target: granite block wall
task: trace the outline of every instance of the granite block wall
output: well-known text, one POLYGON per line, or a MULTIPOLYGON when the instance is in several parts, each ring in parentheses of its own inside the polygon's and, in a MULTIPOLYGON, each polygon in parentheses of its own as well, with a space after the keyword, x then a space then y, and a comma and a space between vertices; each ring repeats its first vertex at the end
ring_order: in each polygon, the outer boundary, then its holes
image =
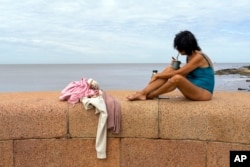
POLYGON ((135 101, 131 102, 127 101, 125 97, 133 92, 132 91, 117 91, 106 91, 120 101, 122 108, 121 133, 117 135, 108 131, 107 150, 107 159, 101 160, 96 158, 95 139, 99 114, 96 115, 94 109, 86 111, 81 103, 72 106, 66 102, 59 101, 60 92, 32 92, 0 93, 0 167, 82 167, 80 166, 89 167, 120 167, 153 167, 157 166, 162 167, 229 167, 229 154, 230 150, 250 150, 250 96, 249 92, 215 92, 214 97, 212 101, 200 102, 189 101, 182 97, 180 93, 176 91, 167 95, 170 99, 159 99, 143 101, 135 101))

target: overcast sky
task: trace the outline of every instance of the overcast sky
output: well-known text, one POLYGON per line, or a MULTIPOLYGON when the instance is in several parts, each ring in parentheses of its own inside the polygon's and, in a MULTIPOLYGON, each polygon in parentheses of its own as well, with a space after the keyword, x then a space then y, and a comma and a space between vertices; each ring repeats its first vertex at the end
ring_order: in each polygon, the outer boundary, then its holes
POLYGON ((195 0, 94 0, 0 0, 0 64, 31 63, 152 63, 160 63, 169 62, 171 57, 176 56, 177 51, 173 49, 173 41, 175 34, 182 30, 190 30, 195 34, 203 51, 209 55, 214 62, 250 62, 250 0, 211 0, 207 1, 195 0))

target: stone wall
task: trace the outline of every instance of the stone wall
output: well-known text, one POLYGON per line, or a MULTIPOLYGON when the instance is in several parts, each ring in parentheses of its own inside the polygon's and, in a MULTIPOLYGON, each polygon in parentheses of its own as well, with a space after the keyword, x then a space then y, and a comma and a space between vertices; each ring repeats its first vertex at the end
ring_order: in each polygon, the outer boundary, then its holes
POLYGON ((131 93, 131 91, 107 91, 121 102, 122 108, 121 133, 117 136, 108 132, 107 159, 101 160, 96 158, 95 141, 96 130, 98 121, 98 115, 95 115, 94 110, 85 111, 81 102, 74 106, 58 100, 59 92, 2 93, 0 95, 0 167, 89 167, 156 167, 154 166, 163 167, 229 167, 229 154, 230 150, 250 150, 250 93, 246 92, 215 92, 214 97, 212 101, 199 102, 189 101, 185 99, 177 92, 169 94, 170 99, 165 99, 129 102, 124 98, 131 93))

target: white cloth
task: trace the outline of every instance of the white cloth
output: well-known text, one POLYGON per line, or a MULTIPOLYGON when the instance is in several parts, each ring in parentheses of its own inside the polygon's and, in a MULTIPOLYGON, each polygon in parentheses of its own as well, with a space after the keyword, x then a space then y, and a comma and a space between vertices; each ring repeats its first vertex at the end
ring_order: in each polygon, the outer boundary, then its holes
POLYGON ((96 144, 97 158, 100 159, 104 159, 106 158, 106 154, 107 136, 107 120, 108 116, 105 102, 101 94, 100 96, 88 98, 89 97, 83 97, 81 100, 86 110, 92 109, 94 106, 96 109, 95 115, 96 114, 100 113, 98 124, 96 138, 96 144))

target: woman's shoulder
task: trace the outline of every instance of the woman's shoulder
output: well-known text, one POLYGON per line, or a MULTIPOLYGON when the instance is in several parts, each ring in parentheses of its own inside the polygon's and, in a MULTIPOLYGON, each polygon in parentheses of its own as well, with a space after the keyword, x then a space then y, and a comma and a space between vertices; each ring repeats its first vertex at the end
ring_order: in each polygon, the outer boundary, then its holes
POLYGON ((196 61, 194 62, 199 62, 203 60, 203 55, 202 54, 204 53, 198 52, 197 52, 191 56, 188 56, 187 58, 187 62, 194 61, 192 62, 196 61))
POLYGON ((203 58, 204 59, 205 59, 209 66, 211 66, 213 69, 213 64, 210 58, 206 53, 202 52, 200 52, 200 53, 203 58))

